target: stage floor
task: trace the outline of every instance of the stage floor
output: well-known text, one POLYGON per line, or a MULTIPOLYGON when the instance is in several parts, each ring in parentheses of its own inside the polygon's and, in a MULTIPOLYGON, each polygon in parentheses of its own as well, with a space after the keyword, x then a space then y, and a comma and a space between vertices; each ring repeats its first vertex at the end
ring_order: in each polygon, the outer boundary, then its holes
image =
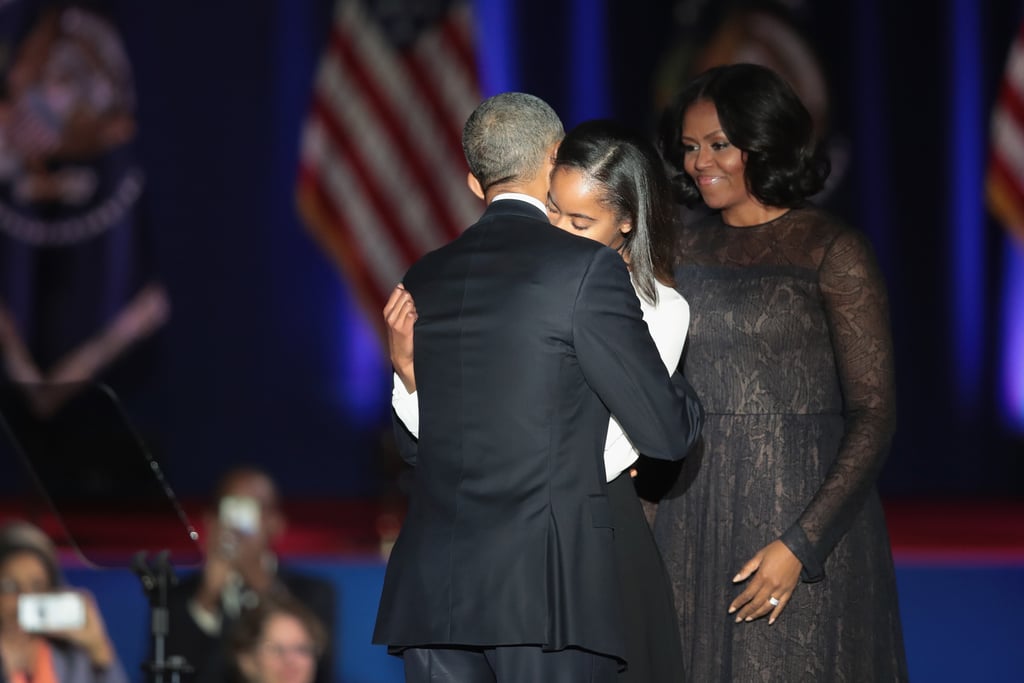
MULTIPOLYGON (((886 506, 893 549, 911 680, 932 683, 979 681, 997 683, 1023 680, 1024 642, 1016 616, 1024 612, 1024 504, 1008 501, 889 501, 886 506)), ((400 663, 369 642, 385 566, 381 552, 393 535, 402 511, 396 505, 378 501, 290 501, 286 506, 291 526, 280 553, 293 565, 331 580, 337 587, 340 622, 335 644, 338 681, 345 683, 396 683, 402 680, 400 663)), ((70 583, 92 589, 100 603, 112 637, 134 681, 143 681, 138 668, 147 651, 148 606, 135 577, 128 569, 97 570, 85 566, 70 552, 62 556, 70 583)), ((94 514, 81 518, 75 528, 87 533, 81 541, 106 562, 126 562, 140 538, 148 539, 151 550, 163 539, 178 536, 174 525, 137 515, 94 514)), ((52 515, 22 501, 0 502, 0 519, 27 515, 56 535, 62 530, 52 515)), ((201 506, 186 504, 188 515, 201 530, 201 506)))

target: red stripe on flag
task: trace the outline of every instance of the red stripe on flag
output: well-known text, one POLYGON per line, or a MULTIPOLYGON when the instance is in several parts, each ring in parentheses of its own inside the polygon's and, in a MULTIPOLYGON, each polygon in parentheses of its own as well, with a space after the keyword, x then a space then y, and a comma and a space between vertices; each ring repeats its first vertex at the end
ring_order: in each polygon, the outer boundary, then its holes
MULTIPOLYGON (((316 92, 313 103, 313 111, 323 126, 329 138, 344 159, 351 165, 356 176, 364 188, 366 197, 379 218, 382 225, 393 238, 403 257, 411 263, 421 255, 420 251, 409 238, 401 222, 391 207, 390 202, 383 192, 379 183, 374 181, 374 174, 347 132, 343 129, 320 94, 316 92)), ((381 135, 387 135, 388 131, 381 131, 381 135)))
POLYGON ((1012 178, 994 165, 990 165, 986 186, 986 197, 990 209, 995 217, 1002 222, 1010 234, 1015 236, 1019 239, 1024 240, 1024 200, 1019 189, 1015 187, 1012 178))
POLYGON ((991 157, 989 167, 989 173, 998 176, 1004 183, 1004 188, 1012 192, 1014 201, 1019 207, 1024 207, 1024 180, 1015 173, 1011 167, 1000 154, 996 150, 991 157))
MULTIPOLYGON (((299 170, 298 192, 300 209, 304 218, 322 246, 347 276, 361 304, 372 313, 374 308, 378 309, 382 307, 379 297, 381 287, 369 267, 369 263, 360 253, 358 236, 351 228, 343 212, 336 206, 330 193, 321 182, 318 171, 302 163, 299 170)), ((370 316, 380 332, 384 332, 381 316, 370 316)))
MULTIPOLYGON (((445 141, 449 149, 449 153, 457 165, 465 165, 461 143, 461 133, 462 123, 469 112, 453 112, 448 109, 444 91, 432 85, 435 78, 429 67, 421 63, 417 54, 413 52, 406 55, 403 60, 422 99, 427 102, 432 116, 438 129, 443 131, 445 141)), ((457 66, 469 72, 472 67, 461 63, 457 66)))
POLYGON ((343 266, 365 286, 376 290, 377 286, 366 261, 360 258, 351 258, 352 252, 348 245, 356 244, 356 233, 352 229, 344 214, 336 205, 331 194, 320 180, 318 173, 311 167, 304 164, 300 166, 299 183, 301 188, 308 193, 307 198, 315 201, 315 206, 317 227, 322 231, 318 234, 328 242, 332 253, 341 258, 343 266))
POLYGON ((330 37, 322 57, 306 124, 320 138, 305 138, 297 184, 299 208, 312 233, 343 270, 370 317, 381 328, 380 311, 390 291, 396 268, 404 271, 438 240, 458 235, 466 225, 468 205, 456 191, 468 193, 463 184, 465 168, 461 146, 461 131, 465 116, 478 100, 472 40, 464 4, 449 11, 404 49, 386 42, 366 44, 385 51, 388 57, 369 64, 361 49, 367 32, 375 29, 373 15, 347 0, 338 0, 330 37), (416 89, 417 112, 391 99, 387 79, 398 75, 416 89), (384 144, 392 149, 387 168, 399 163, 410 187, 399 187, 376 155, 384 144), (417 221, 409 221, 394 197, 405 198, 412 191, 425 205, 417 221), (345 92, 330 92, 328 80, 334 73, 340 74, 345 92), (426 142, 417 127, 427 116, 434 134, 426 142), (355 186, 339 186, 338 165, 344 163, 344 182, 355 186), (353 106, 360 106, 358 118, 347 115, 353 106), (459 174, 457 181, 440 173, 451 174, 454 167, 459 174), (387 257, 371 250, 388 248, 387 257), (358 207, 346 204, 357 197, 358 207), (308 147, 319 141, 325 148, 308 147), (436 56, 425 51, 440 50, 436 56))
MULTIPOLYGON (((454 128, 451 124, 451 119, 444 105, 443 94, 437 89, 431 86, 432 79, 430 73, 418 60, 413 54, 405 56, 404 64, 411 74, 420 94, 420 98, 427 103, 431 114, 437 125, 438 129, 444 131, 444 142, 449 155, 456 166, 468 171, 465 165, 461 142, 461 129, 454 128)), ((455 219, 447 221, 444 225, 450 233, 459 234, 465 226, 459 225, 455 219)))
POLYGON ((471 73, 475 73, 476 65, 476 60, 472 45, 469 41, 469 37, 460 22, 451 17, 441 23, 441 29, 444 40, 449 46, 458 56, 458 61, 466 66, 471 73))
POLYGON ((1024 94, 1019 92, 1008 82, 1004 82, 1000 92, 996 108, 1001 109, 1011 116, 1017 127, 1024 127, 1024 94))
POLYGON ((444 190, 436 181, 433 173, 427 166, 421 154, 421 149, 410 138, 402 117, 417 116, 418 112, 395 112, 386 97, 364 68, 348 40, 340 31, 334 31, 332 46, 347 67, 346 73, 355 80, 362 98, 377 114, 380 127, 385 131, 397 148, 400 157, 394 163, 402 163, 413 175, 434 215, 422 217, 426 220, 442 225, 450 225, 459 222, 440 199, 440 195, 444 190))
POLYGON ((1004 152, 1002 135, 1015 135, 1019 138, 1024 138, 1024 93, 1019 92, 1016 84, 1020 79, 1020 74, 1015 74, 1011 69, 1022 67, 1018 51, 1024 48, 1024 22, 1022 22, 1008 54, 994 111, 991 121, 1000 121, 1000 125, 1007 127, 1000 131, 994 128, 990 131, 990 151, 986 182, 986 197, 989 208, 994 216, 1006 225, 1009 231, 1021 230, 1020 220, 1024 213, 1024 176, 1015 163, 1011 164, 1004 152))

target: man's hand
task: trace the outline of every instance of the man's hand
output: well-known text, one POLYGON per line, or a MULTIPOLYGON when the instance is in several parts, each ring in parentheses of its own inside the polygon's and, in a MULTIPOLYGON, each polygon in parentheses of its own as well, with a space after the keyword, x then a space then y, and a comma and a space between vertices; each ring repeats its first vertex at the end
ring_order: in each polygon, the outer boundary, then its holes
POLYGON ((777 540, 764 547, 753 556, 733 579, 734 584, 750 579, 744 591, 733 601, 728 610, 730 614, 736 613, 736 622, 752 621, 770 613, 769 624, 773 624, 786 606, 799 581, 802 564, 782 541, 777 540))
POLYGON ((388 329, 388 341, 390 358, 394 369, 408 392, 413 393, 416 389, 413 362, 413 328, 418 317, 413 298, 400 283, 392 292, 383 311, 384 318, 388 329))

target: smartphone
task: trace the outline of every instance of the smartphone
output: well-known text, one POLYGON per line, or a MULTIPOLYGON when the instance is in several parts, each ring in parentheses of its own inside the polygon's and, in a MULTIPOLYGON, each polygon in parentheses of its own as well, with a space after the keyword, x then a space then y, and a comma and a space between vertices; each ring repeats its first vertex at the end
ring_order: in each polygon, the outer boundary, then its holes
POLYGON ((61 592, 57 593, 26 593, 18 596, 18 623, 25 632, 48 632, 78 629, 84 626, 86 621, 86 609, 83 597, 76 592, 61 592))
POLYGON ((222 525, 245 535, 254 535, 259 532, 261 511, 259 501, 252 497, 236 496, 227 496, 221 499, 219 510, 219 518, 222 525))

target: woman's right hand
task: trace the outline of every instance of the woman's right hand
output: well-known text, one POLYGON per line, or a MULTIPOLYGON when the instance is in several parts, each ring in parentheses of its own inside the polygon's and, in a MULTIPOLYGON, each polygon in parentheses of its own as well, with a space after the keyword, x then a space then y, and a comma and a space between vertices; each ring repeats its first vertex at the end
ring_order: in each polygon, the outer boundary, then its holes
POLYGON ((391 294, 383 312, 384 318, 387 325, 389 353, 394 370, 410 393, 414 393, 416 388, 413 363, 413 329, 418 316, 413 298, 402 284, 398 284, 391 294))
POLYGON ((83 649, 88 655, 93 667, 100 669, 105 669, 112 665, 115 659, 114 649, 95 599, 90 592, 82 589, 75 589, 82 599, 85 609, 85 621, 83 626, 73 629, 46 632, 47 635, 66 640, 83 649))

